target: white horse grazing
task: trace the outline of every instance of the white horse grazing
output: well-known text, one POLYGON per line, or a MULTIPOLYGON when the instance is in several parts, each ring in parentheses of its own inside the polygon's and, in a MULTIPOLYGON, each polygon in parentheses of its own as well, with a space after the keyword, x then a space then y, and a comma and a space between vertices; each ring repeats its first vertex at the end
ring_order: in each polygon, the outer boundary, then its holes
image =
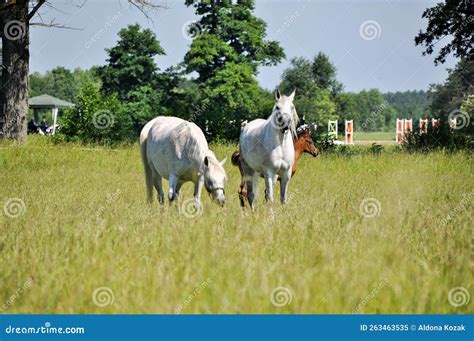
POLYGON ((275 104, 271 115, 267 120, 259 119, 254 120, 242 127, 239 144, 243 174, 247 188, 249 205, 252 209, 255 196, 254 191, 260 174, 263 174, 265 179, 265 197, 267 201, 273 202, 273 187, 277 181, 277 176, 281 177, 280 198, 284 205, 287 201, 287 192, 295 156, 293 142, 293 136, 296 136, 296 127, 298 123, 298 117, 293 102, 295 91, 289 96, 283 96, 277 91, 275 104))
POLYGON ((159 204, 163 206, 164 198, 162 183, 162 178, 169 180, 169 192, 168 197, 171 202, 178 199, 180 188, 185 182, 192 181, 194 185, 195 206, 200 206, 200 200, 203 184, 209 193, 219 204, 224 205, 225 200, 224 187, 226 175, 223 165, 226 160, 219 162, 209 147, 202 130, 195 124, 175 117, 159 116, 147 123, 142 130, 140 135, 141 155, 144 167, 148 201, 153 202, 153 185, 157 191, 159 204))

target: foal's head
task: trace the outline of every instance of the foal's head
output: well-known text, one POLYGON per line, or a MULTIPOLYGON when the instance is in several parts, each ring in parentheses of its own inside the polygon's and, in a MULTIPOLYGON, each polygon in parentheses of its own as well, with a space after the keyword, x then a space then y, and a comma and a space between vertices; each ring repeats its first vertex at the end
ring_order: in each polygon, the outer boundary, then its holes
POLYGON ((220 162, 217 159, 212 152, 204 158, 204 185, 208 193, 209 193, 213 200, 217 201, 222 207, 225 202, 225 193, 224 188, 227 177, 223 166, 226 161, 226 159, 220 162))
POLYGON ((274 127, 278 129, 283 133, 286 133, 289 129, 294 136, 296 136, 296 126, 298 123, 298 116, 293 102, 295 95, 295 90, 289 96, 285 96, 280 94, 279 90, 277 90, 275 98, 276 100, 273 110, 271 118, 271 122, 274 127))
POLYGON ((320 153, 318 149, 314 143, 311 136, 311 130, 309 126, 306 126, 301 129, 297 129, 297 137, 295 141, 294 142, 295 149, 298 149, 303 152, 311 154, 313 157, 317 157, 320 153))

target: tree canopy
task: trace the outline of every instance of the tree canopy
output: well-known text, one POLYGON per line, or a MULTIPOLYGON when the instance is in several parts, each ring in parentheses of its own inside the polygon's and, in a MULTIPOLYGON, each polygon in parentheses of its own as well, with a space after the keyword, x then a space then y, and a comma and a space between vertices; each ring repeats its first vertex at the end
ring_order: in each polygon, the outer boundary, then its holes
POLYGON ((419 34, 415 38, 416 45, 422 45, 426 48, 422 55, 432 54, 440 41, 445 45, 441 47, 435 59, 435 64, 444 63, 448 55, 453 53, 455 57, 472 59, 474 52, 474 9, 473 2, 468 0, 446 0, 439 3, 432 8, 428 8, 423 12, 422 17, 428 19, 428 25, 425 31, 420 30, 419 34))
POLYGON ((193 39, 189 50, 184 57, 184 63, 185 71, 189 74, 196 72, 198 76, 196 80, 199 102, 194 105, 200 109, 193 113, 193 120, 200 125, 210 138, 219 138, 236 139, 239 135, 241 120, 254 118, 262 115, 262 96, 264 92, 259 86, 255 78, 259 66, 274 65, 284 58, 284 52, 277 42, 265 40, 266 30, 266 25, 264 21, 254 16, 253 12, 255 5, 253 0, 241 0, 237 1, 225 0, 186 0, 186 5, 194 7, 196 14, 201 18, 190 26, 193 39))
POLYGON ((159 69, 154 60, 155 56, 164 54, 164 51, 156 37, 155 33, 148 29, 142 29, 137 23, 120 30, 118 34, 119 38, 117 45, 106 50, 108 57, 106 65, 98 68, 97 72, 102 82, 104 91, 109 92, 116 92, 120 98, 124 99, 130 91, 134 90, 142 86, 153 84, 157 79, 159 69))

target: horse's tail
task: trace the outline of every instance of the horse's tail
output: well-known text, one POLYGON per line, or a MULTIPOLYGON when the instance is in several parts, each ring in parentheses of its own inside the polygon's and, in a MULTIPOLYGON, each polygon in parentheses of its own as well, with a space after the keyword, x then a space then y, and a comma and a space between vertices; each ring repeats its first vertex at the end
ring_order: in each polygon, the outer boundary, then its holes
POLYGON ((240 166, 240 152, 238 151, 236 151, 232 154, 231 161, 234 166, 240 166))
POLYGON ((147 141, 148 129, 145 130, 146 126, 142 131, 140 137, 140 149, 144 170, 146 189, 147 198, 150 203, 154 202, 153 201, 153 175, 152 170, 148 161, 147 154, 147 141))

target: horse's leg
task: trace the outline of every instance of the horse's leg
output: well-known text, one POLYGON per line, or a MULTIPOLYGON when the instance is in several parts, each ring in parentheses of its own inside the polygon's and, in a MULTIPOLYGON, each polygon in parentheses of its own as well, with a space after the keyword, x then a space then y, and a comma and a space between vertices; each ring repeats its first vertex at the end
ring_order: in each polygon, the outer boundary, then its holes
POLYGON ((255 173, 253 169, 247 164, 243 158, 240 159, 242 170, 242 183, 246 189, 246 196, 250 206, 253 210, 254 207, 253 204, 255 196, 254 189, 254 177, 255 173))
POLYGON ((154 186, 158 193, 158 201, 160 206, 163 206, 164 202, 164 195, 162 183, 162 178, 160 174, 155 170, 154 172, 153 170, 153 182, 154 186))
POLYGON ((241 174, 241 180, 238 192, 239 196, 240 203, 241 207, 245 207, 245 200, 247 197, 247 191, 245 187, 245 183, 243 173, 241 167, 239 167, 241 174))
POLYGON ((171 202, 175 200, 177 197, 176 189, 178 185, 178 179, 176 175, 175 174, 171 174, 169 178, 169 191, 168 196, 170 204, 171 204, 171 202))
POLYGON ((274 198, 273 191, 273 187, 275 183, 275 175, 268 169, 264 171, 265 187, 265 198, 267 202, 273 203, 273 196, 274 198))
POLYGON ((247 191, 247 199, 249 203, 250 208, 253 209, 254 209, 254 200, 255 196, 254 189, 254 185, 253 181, 254 179, 253 175, 249 175, 245 176, 245 184, 247 191))
POLYGON ((181 188, 184 183, 184 182, 178 180, 175 190, 175 200, 178 200, 179 199, 179 195, 180 191, 181 188))
POLYGON ((201 206, 201 202, 200 197, 201 197, 202 189, 204 184, 204 180, 203 176, 199 176, 196 182, 195 181, 194 194, 194 203, 196 208, 200 207, 201 206))
POLYGON ((286 204, 288 201, 287 195, 289 182, 291 177, 291 168, 289 168, 286 172, 281 175, 280 192, 280 199, 282 204, 286 204))

